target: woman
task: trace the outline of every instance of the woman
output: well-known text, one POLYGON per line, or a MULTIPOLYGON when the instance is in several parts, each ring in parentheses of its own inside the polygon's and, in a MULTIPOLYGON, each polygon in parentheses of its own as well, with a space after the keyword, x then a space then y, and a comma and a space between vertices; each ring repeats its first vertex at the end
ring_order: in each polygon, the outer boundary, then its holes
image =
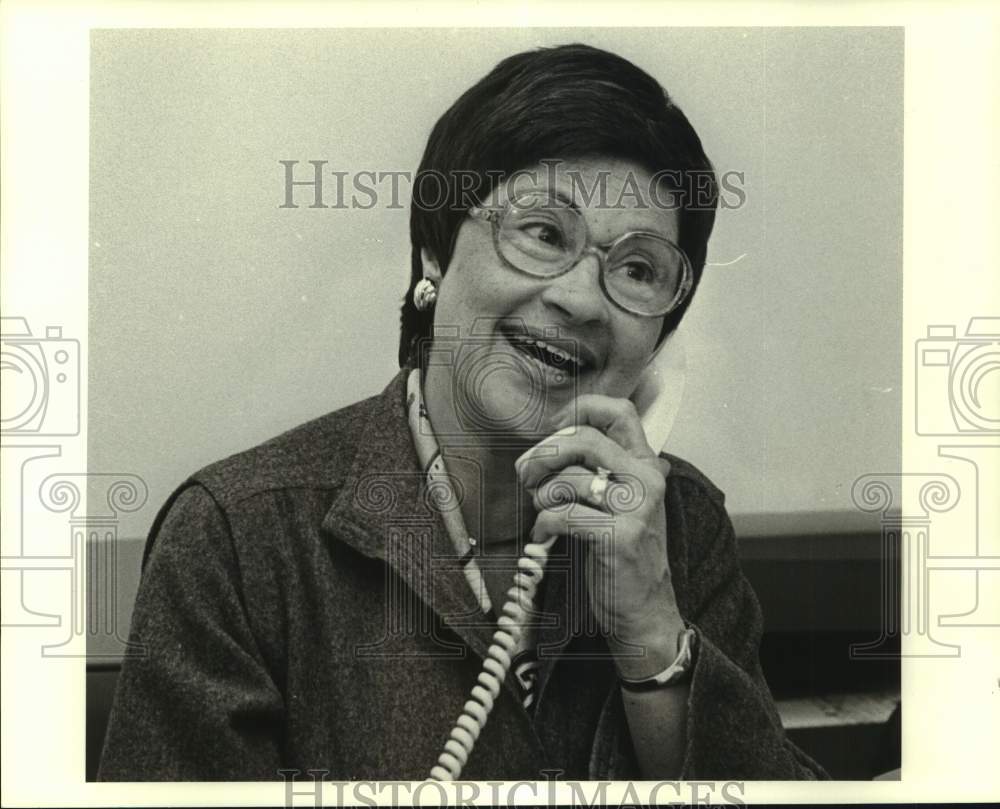
POLYGON ((824 771, 787 741, 757 661, 760 607, 741 573, 721 493, 693 466, 650 447, 633 397, 654 358, 689 306, 703 268, 718 193, 710 164, 686 118, 655 81, 626 60, 594 48, 574 45, 512 55, 457 100, 433 128, 415 184, 411 218, 412 278, 402 312, 401 372, 382 394, 338 411, 198 472, 170 497, 151 530, 131 633, 150 653, 123 668, 102 759, 102 779, 277 779, 281 769, 322 770, 331 779, 543 779, 554 770, 566 778, 792 779, 824 777, 824 771))

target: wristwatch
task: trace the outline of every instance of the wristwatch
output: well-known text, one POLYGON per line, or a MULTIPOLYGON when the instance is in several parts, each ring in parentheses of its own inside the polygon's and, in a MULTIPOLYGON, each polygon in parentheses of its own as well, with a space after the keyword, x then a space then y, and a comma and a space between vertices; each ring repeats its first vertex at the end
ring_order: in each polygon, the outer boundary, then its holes
POLYGON ((650 677, 638 680, 632 680, 622 677, 618 677, 622 689, 632 692, 643 692, 681 683, 686 681, 692 676, 697 635, 694 629, 688 628, 683 631, 679 638, 679 650, 676 658, 666 669, 650 677))

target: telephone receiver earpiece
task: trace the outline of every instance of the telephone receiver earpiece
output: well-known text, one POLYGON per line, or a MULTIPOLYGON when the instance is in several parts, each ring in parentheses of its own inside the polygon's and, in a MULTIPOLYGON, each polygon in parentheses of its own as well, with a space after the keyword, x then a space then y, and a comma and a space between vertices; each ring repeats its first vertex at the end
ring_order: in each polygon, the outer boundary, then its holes
POLYGON ((636 389, 630 398, 636 407, 650 447, 658 454, 663 451, 668 440, 681 404, 686 374, 686 355, 680 335, 675 330, 661 345, 649 360, 636 389))

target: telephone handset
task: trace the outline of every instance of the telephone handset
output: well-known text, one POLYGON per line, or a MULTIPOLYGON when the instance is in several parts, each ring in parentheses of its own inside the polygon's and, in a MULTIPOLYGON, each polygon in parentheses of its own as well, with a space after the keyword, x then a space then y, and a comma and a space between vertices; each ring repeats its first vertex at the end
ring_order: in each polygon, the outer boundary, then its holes
POLYGON ((654 452, 660 453, 666 445, 679 409, 683 393, 686 367, 686 354, 678 333, 674 332, 661 345, 648 362, 636 390, 630 398, 636 406, 647 441, 654 452))
MULTIPOLYGON (((543 542, 526 544, 523 556, 519 559, 511 588, 498 620, 498 627, 475 685, 445 744, 437 763, 431 770, 429 780, 450 781, 458 779, 499 694, 505 678, 538 586, 543 576, 549 549, 558 537, 550 537, 543 542)), ((679 408, 683 390, 686 364, 683 346, 676 332, 665 340, 651 358, 631 399, 635 404, 650 447, 657 453, 661 452, 667 441, 679 408)))

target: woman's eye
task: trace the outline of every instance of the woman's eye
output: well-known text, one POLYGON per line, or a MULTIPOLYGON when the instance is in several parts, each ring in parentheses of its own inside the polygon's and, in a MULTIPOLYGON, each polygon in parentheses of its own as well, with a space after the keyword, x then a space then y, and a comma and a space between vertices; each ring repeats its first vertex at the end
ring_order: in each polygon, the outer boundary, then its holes
POLYGON ((624 266, 625 273, 629 279, 635 282, 644 284, 651 283, 654 279, 655 275, 651 267, 647 264, 639 262, 630 262, 624 266))
POLYGON ((523 228, 524 232, 531 237, 536 240, 555 247, 562 247, 564 243, 562 232, 556 227, 551 225, 540 223, 536 223, 523 228))

